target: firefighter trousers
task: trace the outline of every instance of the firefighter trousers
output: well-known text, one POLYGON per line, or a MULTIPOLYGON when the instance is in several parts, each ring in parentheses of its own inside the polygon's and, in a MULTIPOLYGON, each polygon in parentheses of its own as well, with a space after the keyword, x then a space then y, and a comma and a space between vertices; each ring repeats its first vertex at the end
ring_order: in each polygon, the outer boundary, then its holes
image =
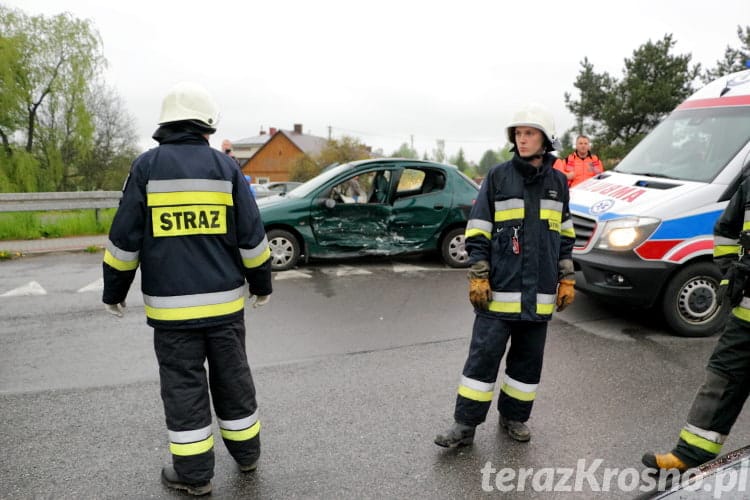
POLYGON ((732 315, 728 321, 707 364, 705 381, 698 390, 688 415, 687 424, 681 431, 678 442, 673 453, 689 465, 696 466, 706 462, 718 456, 725 440, 739 415, 750 392, 750 324, 732 315))
POLYGON ((505 419, 525 422, 529 418, 540 379, 548 322, 511 321, 499 319, 478 313, 475 318, 469 352, 459 386, 454 415, 456 421, 467 425, 476 426, 484 421, 492 401, 500 363, 509 340, 510 346, 506 360, 506 371, 498 398, 498 410, 505 419))
POLYGON ((159 365, 162 398, 168 431, 174 469, 185 481, 198 483, 210 480, 213 475, 214 463, 213 439, 209 387, 222 438, 229 452, 240 465, 248 465, 256 461, 260 453, 260 423, 258 419, 254 386, 245 348, 245 332, 244 319, 227 324, 199 329, 154 329, 154 346, 159 365), (208 376, 204 366, 208 360, 208 376))

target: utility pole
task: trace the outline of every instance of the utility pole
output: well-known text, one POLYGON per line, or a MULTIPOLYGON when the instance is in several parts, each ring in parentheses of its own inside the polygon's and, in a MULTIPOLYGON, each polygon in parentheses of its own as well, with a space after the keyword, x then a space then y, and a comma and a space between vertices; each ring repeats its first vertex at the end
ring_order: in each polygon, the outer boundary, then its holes
POLYGON ((332 128, 329 124, 328 129, 328 140, 331 141, 332 135, 332 128))
POLYGON ((413 152, 414 149, 414 137, 412 133, 410 136, 410 147, 413 152))

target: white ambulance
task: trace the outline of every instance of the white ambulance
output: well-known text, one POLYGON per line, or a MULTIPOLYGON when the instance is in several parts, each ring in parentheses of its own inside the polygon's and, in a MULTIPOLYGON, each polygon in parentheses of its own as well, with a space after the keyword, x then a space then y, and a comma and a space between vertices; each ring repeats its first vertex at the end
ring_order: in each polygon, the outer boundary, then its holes
POLYGON ((710 335, 720 328, 728 315, 727 305, 718 307, 716 293, 721 276, 712 260, 714 224, 743 178, 750 173, 750 69, 722 77, 704 87, 681 104, 614 168, 571 189, 570 207, 576 231, 576 242, 573 255, 576 268, 576 286, 587 294, 619 304, 641 308, 660 307, 667 324, 679 335, 694 337, 710 335))

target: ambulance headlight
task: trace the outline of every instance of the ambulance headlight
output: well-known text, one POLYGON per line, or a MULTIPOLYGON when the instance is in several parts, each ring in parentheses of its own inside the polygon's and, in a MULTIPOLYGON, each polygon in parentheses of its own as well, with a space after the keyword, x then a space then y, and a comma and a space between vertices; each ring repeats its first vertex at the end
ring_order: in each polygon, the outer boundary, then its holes
POLYGON ((648 217, 632 217, 607 221, 598 239, 596 248, 617 251, 631 250, 647 239, 656 229, 660 223, 660 219, 648 217))

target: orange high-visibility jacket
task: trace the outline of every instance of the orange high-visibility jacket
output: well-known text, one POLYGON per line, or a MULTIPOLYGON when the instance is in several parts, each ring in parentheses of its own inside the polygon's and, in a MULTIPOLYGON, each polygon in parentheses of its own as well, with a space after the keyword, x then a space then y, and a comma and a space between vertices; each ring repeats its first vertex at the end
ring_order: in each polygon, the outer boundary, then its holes
POLYGON ((580 158, 575 151, 565 159, 560 158, 554 163, 554 168, 566 174, 573 171, 575 175, 573 179, 568 179, 568 186, 572 187, 598 174, 603 172, 603 165, 597 156, 589 153, 586 158, 580 158))

